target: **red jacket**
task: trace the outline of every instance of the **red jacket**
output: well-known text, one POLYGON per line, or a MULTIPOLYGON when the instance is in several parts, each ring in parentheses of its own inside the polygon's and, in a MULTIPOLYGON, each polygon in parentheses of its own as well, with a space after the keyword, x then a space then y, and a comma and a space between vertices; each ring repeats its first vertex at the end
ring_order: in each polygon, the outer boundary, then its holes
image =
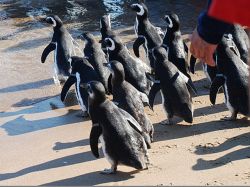
POLYGON ((209 16, 214 17, 221 20, 231 23, 236 23, 241 24, 241 25, 250 27, 250 0, 213 0, 209 10, 208 13, 209 16))

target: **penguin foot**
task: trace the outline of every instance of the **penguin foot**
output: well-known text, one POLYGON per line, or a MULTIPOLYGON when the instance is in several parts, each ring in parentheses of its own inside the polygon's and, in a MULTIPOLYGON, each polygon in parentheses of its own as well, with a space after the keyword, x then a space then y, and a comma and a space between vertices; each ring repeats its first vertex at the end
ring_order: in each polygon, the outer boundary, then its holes
POLYGON ((81 118, 85 118, 89 117, 89 115, 87 111, 82 111, 80 112, 75 116, 81 118))
POLYGON ((102 172, 101 170, 101 174, 106 175, 108 175, 115 174, 117 169, 116 167, 112 167, 109 169, 104 169, 102 172))
POLYGON ((61 86, 61 84, 57 77, 54 76, 53 78, 55 86, 56 85, 57 86, 61 86))
POLYGON ((170 119, 166 119, 168 120, 165 120, 161 122, 160 121, 160 125, 174 125, 173 121, 170 119))
POLYGON ((223 121, 236 121, 238 119, 234 116, 230 116, 232 117, 226 117, 220 119, 223 121))
POLYGON ((230 117, 226 117, 220 119, 223 121, 236 121, 237 119, 237 112, 233 112, 231 116, 230 117))

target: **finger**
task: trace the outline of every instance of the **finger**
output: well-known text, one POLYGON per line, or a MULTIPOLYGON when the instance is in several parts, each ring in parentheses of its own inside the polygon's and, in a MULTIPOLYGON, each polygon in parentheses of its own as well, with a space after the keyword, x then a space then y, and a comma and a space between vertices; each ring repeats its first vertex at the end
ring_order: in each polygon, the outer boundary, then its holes
POLYGON ((208 64, 210 66, 215 67, 216 66, 215 62, 213 58, 213 57, 214 56, 209 54, 204 57, 204 62, 208 64))

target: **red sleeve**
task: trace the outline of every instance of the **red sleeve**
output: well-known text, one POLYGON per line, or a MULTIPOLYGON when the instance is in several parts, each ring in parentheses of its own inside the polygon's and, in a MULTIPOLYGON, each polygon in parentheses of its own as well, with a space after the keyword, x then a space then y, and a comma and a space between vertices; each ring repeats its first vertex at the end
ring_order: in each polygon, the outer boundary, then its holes
POLYGON ((213 0, 210 8, 208 14, 209 16, 214 17, 218 19, 222 20, 226 22, 232 23, 236 23, 241 24, 241 25, 250 27, 250 0, 213 0))

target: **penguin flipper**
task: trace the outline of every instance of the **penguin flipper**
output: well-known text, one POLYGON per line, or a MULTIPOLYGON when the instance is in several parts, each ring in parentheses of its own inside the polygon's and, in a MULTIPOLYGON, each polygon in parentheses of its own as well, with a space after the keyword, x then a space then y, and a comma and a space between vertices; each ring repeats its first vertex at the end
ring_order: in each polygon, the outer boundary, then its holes
POLYGON ((153 110, 154 105, 154 101, 157 93, 161 90, 161 85, 158 83, 154 83, 152 87, 151 88, 149 95, 149 104, 151 109, 153 110))
POLYGON ((90 144, 91 150, 93 154, 96 158, 99 158, 98 146, 98 142, 99 138, 100 137, 102 133, 102 128, 98 125, 100 124, 94 124, 91 130, 90 136, 89 140, 90 138, 90 144))
POLYGON ((188 57, 188 53, 189 51, 188 47, 184 41, 183 42, 184 48, 186 55, 186 57, 188 57))
POLYGON ((50 52, 54 51, 56 48, 56 44, 52 42, 44 49, 44 50, 41 57, 41 62, 44 63, 46 59, 50 52))
POLYGON ((62 89, 61 94, 61 101, 63 102, 65 99, 68 92, 70 88, 76 81, 76 77, 72 76, 71 75, 65 83, 62 89))
POLYGON ((194 84, 190 78, 186 84, 189 89, 187 90, 191 91, 195 96, 199 95, 197 94, 197 90, 194 85, 194 84))
POLYGON ((191 79, 189 78, 181 72, 179 72, 181 77, 185 82, 187 86, 189 91, 193 92, 194 95, 197 95, 197 91, 191 79))
POLYGON ((197 59, 192 55, 191 54, 190 63, 190 71, 193 75, 195 72, 195 66, 197 59))
POLYGON ((217 75, 213 81, 211 86, 210 89, 210 101, 214 106, 216 102, 216 97, 218 92, 221 86, 222 87, 224 85, 225 81, 225 77, 223 76, 219 76, 217 75))
POLYGON ((126 119, 132 128, 138 132, 138 133, 142 134, 143 132, 142 128, 141 127, 137 121, 127 112, 124 110, 120 108, 119 109, 119 110, 126 119))
POLYGON ((145 38, 141 36, 139 36, 136 40, 133 45, 133 49, 135 56, 139 58, 140 57, 139 50, 140 46, 144 44, 145 42, 145 38))

